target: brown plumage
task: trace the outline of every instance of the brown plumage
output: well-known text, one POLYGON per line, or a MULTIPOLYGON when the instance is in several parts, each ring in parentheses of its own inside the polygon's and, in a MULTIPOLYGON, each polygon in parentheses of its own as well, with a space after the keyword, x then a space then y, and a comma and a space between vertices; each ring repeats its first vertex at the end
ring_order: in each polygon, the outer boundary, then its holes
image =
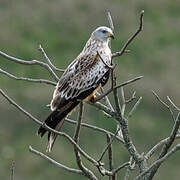
MULTIPOLYGON (((56 130, 60 130, 64 122, 64 118, 68 116, 72 111, 76 109, 80 101, 90 100, 94 97, 96 92, 100 87, 105 85, 108 79, 109 75, 109 70, 101 58, 108 64, 111 65, 111 51, 108 45, 111 37, 113 37, 112 29, 105 27, 99 27, 92 33, 90 38, 87 42, 81 53, 77 57, 67 68, 61 77, 58 83, 54 92, 52 101, 51 102, 51 108, 52 112, 45 121, 46 125, 56 130)), ((48 136, 48 144, 47 151, 51 151, 57 135, 49 131, 48 136)), ((47 130, 43 127, 39 127, 38 133, 41 137, 45 134, 47 130)))

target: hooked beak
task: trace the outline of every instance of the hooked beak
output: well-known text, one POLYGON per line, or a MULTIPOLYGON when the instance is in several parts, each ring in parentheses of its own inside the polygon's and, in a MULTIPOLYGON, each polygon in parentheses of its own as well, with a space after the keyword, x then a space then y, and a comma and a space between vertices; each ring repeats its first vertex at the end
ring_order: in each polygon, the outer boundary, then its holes
POLYGON ((110 33, 106 36, 111 38, 114 39, 114 34, 112 33, 110 33))

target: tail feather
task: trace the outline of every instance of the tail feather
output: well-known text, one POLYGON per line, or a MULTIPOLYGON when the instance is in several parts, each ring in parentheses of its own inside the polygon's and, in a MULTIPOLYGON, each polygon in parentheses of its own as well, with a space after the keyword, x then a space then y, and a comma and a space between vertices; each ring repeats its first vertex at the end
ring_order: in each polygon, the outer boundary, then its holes
MULTIPOLYGON (((92 88, 88 89, 87 90, 80 93, 76 99, 66 100, 64 99, 60 101, 62 102, 58 102, 58 106, 56 103, 57 108, 51 113, 45 121, 45 124, 51 128, 57 130, 55 131, 59 131, 63 124, 64 120, 64 118, 72 112, 77 107, 80 102, 79 100, 84 100, 88 97, 90 97, 86 100, 90 100, 96 92, 97 88, 101 87, 99 85, 97 86, 93 86, 92 88)), ((47 150, 49 153, 52 149, 52 148, 57 136, 55 133, 51 132, 49 132, 48 135, 48 143, 47 150)), ((47 131, 45 128, 41 126, 38 131, 38 136, 39 134, 42 138, 47 131)), ((99 84, 100 83, 101 85, 101 82, 97 83, 99 84)))
MULTIPOLYGON (((45 121, 45 124, 50 127, 54 129, 54 126, 56 126, 56 124, 60 121, 62 120, 59 118, 57 118, 58 112, 57 110, 56 110, 52 112, 45 121)), ((44 135, 47 131, 42 125, 38 130, 38 136, 39 134, 42 138, 44 135)))
MULTIPOLYGON (((46 150, 47 152, 51 152, 52 148, 57 137, 57 134, 56 134, 52 132, 48 132, 48 145, 46 150)), ((56 130, 58 131, 62 126, 64 122, 64 120, 63 118, 60 122, 60 124, 59 122, 55 129, 56 130)))
MULTIPOLYGON (((79 103, 79 101, 67 101, 62 107, 55 110, 51 113, 45 121, 45 124, 51 128, 56 130, 58 131, 62 127, 64 120, 64 119, 68 114, 72 112, 79 103)), ((57 136, 55 133, 51 132, 49 132, 48 135, 48 143, 47 150, 49 153, 52 149, 52 148, 57 136)), ((38 130, 38 136, 39 134, 42 138, 44 135, 47 131, 44 127, 43 127, 41 126, 38 130)))

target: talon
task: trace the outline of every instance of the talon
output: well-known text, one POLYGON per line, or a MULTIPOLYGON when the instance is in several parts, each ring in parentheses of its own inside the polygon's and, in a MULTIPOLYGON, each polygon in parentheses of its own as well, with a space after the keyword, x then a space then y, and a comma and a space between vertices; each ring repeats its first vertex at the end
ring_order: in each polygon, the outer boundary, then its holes
POLYGON ((93 103, 95 103, 94 100, 96 99, 96 95, 94 93, 89 100, 90 101, 93 103))

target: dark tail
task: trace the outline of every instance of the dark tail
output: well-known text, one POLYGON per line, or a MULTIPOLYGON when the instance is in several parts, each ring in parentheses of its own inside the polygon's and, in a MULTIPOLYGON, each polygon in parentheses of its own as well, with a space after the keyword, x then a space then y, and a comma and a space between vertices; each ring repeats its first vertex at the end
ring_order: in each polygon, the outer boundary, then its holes
MULTIPOLYGON (((64 120, 65 117, 72 112, 79 103, 79 101, 65 101, 67 102, 63 104, 63 106, 52 112, 45 121, 45 124, 51 128, 54 129, 58 131, 62 127, 64 120)), ((52 148, 57 136, 56 134, 52 132, 48 132, 48 143, 47 150, 49 153, 52 149, 52 148)), ((41 137, 48 131, 45 128, 41 126, 38 130, 38 135, 42 136, 41 137)))

